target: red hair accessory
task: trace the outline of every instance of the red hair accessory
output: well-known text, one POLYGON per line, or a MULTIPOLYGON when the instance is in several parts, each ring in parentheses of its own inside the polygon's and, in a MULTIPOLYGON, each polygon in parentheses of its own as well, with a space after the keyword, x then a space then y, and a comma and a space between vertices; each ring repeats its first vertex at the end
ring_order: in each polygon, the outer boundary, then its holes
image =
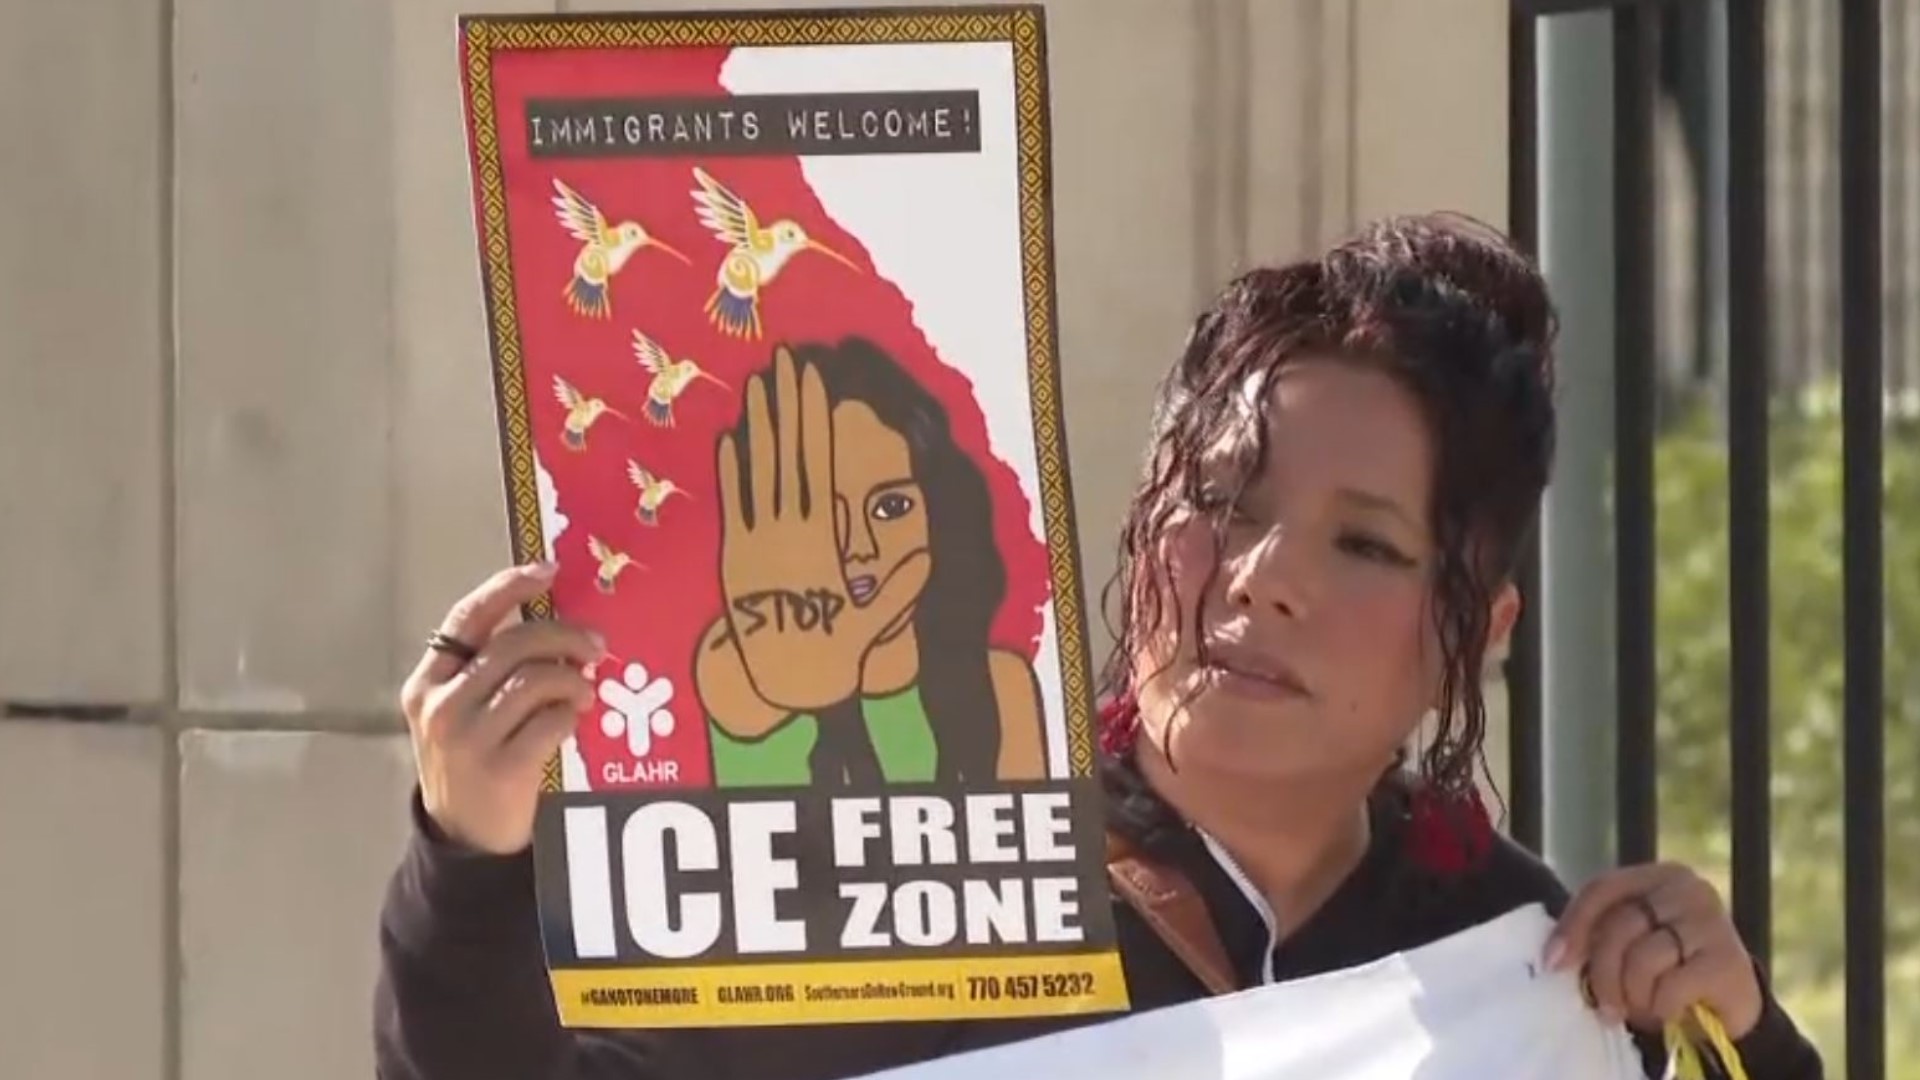
POLYGON ((1097 717, 1100 746, 1103 751, 1113 757, 1123 757, 1131 752, 1137 739, 1139 724, 1139 713, 1137 705, 1131 695, 1123 695, 1111 699, 1099 706, 1097 717))
POLYGON ((1456 875, 1477 865, 1492 847, 1493 829, 1490 816, 1476 787, 1469 786, 1465 792, 1450 793, 1422 783, 1412 793, 1410 810, 1411 822, 1408 850, 1413 861, 1428 871, 1445 876, 1456 875))

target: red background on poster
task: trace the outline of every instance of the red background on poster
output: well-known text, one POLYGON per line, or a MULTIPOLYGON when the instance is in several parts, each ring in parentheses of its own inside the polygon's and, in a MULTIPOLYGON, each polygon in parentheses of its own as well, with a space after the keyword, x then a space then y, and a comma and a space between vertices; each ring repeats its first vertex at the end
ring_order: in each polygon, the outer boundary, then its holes
MULTIPOLYGON (((675 761, 679 786, 710 784, 705 727, 692 680, 693 644, 720 611, 718 491, 713 471, 716 438, 737 421, 746 377, 768 366, 775 342, 866 336, 895 357, 943 403, 957 444, 982 468, 992 494, 996 536, 1007 571, 1007 596, 993 627, 994 644, 1034 657, 1050 587, 1045 546, 1028 526, 1031 505, 1014 472, 990 453, 981 408, 965 375, 943 363, 913 321, 911 300, 874 272, 863 245, 828 216, 792 156, 531 158, 526 142, 526 99, 726 94, 718 80, 727 49, 673 49, 494 52, 493 83, 506 189, 511 268, 536 450, 558 492, 559 512, 570 520, 554 552, 563 566, 553 597, 560 617, 599 629, 614 660, 600 669, 604 678, 634 659, 673 684, 674 733, 653 743, 650 762, 675 761), (801 253, 761 295, 762 339, 744 341, 721 334, 703 311, 727 248, 695 215, 693 165, 698 164, 751 205, 763 223, 786 216, 861 268, 859 274, 818 254, 801 253), (558 222, 552 201, 556 175, 596 205, 609 222, 632 220, 691 260, 691 266, 655 248, 641 249, 612 281, 610 319, 588 319, 569 310, 562 293, 581 245, 558 222), (730 388, 698 380, 676 402, 674 428, 655 427, 640 417, 650 377, 634 358, 632 330, 650 335, 676 359, 691 357, 730 388), (593 426, 585 452, 570 452, 559 439, 565 413, 552 388, 555 374, 636 419, 604 418, 593 426), (629 457, 690 491, 667 500, 656 527, 634 517, 636 490, 626 475, 629 457), (645 565, 625 570, 612 597, 598 592, 586 539, 590 532, 645 565)), ((580 750, 594 789, 654 786, 660 773, 609 783, 609 765, 635 777, 627 741, 602 733, 597 704, 578 729, 580 750)))

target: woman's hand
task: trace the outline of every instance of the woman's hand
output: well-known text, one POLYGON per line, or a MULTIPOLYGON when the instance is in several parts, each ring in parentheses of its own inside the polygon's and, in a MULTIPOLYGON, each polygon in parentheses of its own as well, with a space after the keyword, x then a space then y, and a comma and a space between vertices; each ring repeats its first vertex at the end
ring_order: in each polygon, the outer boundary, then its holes
POLYGON ((881 633, 905 611, 924 586, 932 567, 925 552, 905 560, 863 606, 851 600, 845 574, 836 505, 832 412, 821 376, 811 366, 800 372, 789 350, 777 349, 773 373, 753 376, 746 389, 746 455, 730 433, 719 439, 716 461, 722 513, 721 575, 733 637, 754 690, 770 707, 791 712, 813 712, 853 696, 859 690, 865 656, 881 633))
POLYGON ((439 630, 455 647, 428 649, 402 687, 401 701, 413 742, 425 810, 449 840, 491 854, 514 854, 530 845, 543 767, 575 727, 577 716, 593 701, 593 686, 584 669, 602 657, 605 645, 588 632, 556 621, 523 622, 498 630, 521 606, 545 592, 554 578, 551 565, 502 570, 455 604, 439 630), (457 653, 461 644, 475 651, 470 660, 457 653))
POLYGON ((1571 901, 1547 945, 1546 964, 1557 971, 1582 967, 1596 1005, 1611 1021, 1623 1020, 1640 1031, 1655 1032, 1697 1003, 1710 1007, 1735 1040, 1750 1032, 1762 1015, 1765 1000, 1754 965, 1716 890, 1688 867, 1672 864, 1650 864, 1619 869, 1594 880, 1571 901))

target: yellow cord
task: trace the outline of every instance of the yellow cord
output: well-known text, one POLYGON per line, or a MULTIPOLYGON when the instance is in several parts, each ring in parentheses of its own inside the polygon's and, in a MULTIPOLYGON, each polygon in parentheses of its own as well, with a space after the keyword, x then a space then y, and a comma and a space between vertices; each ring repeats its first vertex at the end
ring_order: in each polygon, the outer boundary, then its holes
MULTIPOLYGON (((1694 1005, 1688 1014, 1718 1059, 1728 1080, 1749 1080, 1741 1058, 1717 1015, 1703 1005, 1694 1005)), ((1670 1022, 1665 1028, 1665 1039, 1676 1080, 1708 1080, 1697 1040, 1686 1031, 1686 1017, 1670 1022)))

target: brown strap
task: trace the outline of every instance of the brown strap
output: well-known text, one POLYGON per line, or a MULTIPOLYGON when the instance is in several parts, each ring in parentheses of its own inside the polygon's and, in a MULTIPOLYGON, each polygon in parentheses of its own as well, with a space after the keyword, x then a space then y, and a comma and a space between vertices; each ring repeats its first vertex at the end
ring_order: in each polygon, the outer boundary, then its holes
POLYGON ((1110 831, 1107 835, 1108 875, 1117 892, 1134 908, 1176 956, 1216 995, 1231 993, 1238 989, 1233 969, 1201 896, 1184 874, 1174 868, 1149 860, 1124 838, 1110 831))

